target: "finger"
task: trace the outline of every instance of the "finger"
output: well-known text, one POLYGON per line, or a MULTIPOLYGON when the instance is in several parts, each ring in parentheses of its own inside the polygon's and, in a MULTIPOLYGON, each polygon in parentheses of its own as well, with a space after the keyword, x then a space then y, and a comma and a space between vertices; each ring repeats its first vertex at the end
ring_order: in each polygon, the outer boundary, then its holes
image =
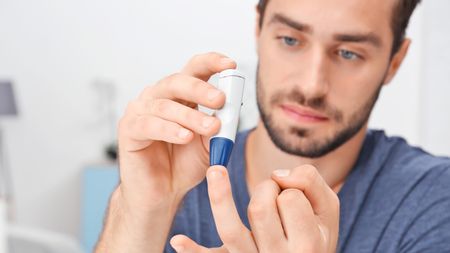
POLYGON ((240 218, 235 205, 232 194, 230 182, 226 168, 222 166, 213 166, 208 169, 207 173, 208 191, 213 215, 219 235, 223 242, 225 247, 232 253, 244 252, 248 253, 257 252, 257 249, 250 232, 243 224, 240 218))
POLYGON ((236 69, 236 63, 231 59, 219 53, 213 52, 208 53, 197 55, 190 59, 187 65, 183 68, 182 73, 189 75, 194 76, 202 80, 206 81, 214 74, 222 71, 228 69, 236 69))
POLYGON ((317 218, 314 214, 312 207, 303 192, 297 189, 286 189, 281 192, 277 199, 277 203, 285 233, 291 248, 296 248, 300 252, 322 252, 317 250, 323 243, 320 230, 317 222, 317 218))
POLYGON ((189 130, 176 123, 169 121, 150 115, 143 116, 140 116, 125 118, 119 123, 119 137, 121 144, 123 144, 126 151, 136 151, 142 149, 151 144, 152 141, 162 141, 177 144, 184 144, 189 142, 193 137, 193 133, 189 130))
POLYGON ((184 235, 175 235, 175 236, 171 238, 170 242, 171 246, 175 249, 177 253, 228 253, 228 252, 224 247, 214 248, 207 248, 200 245, 188 237, 184 235))
POLYGON ((225 94, 220 90, 208 83, 197 78, 187 75, 178 73, 169 76, 163 79, 156 84, 148 87, 143 91, 139 98, 142 99, 156 99, 160 98, 174 100, 185 103, 193 107, 198 104, 205 106, 212 109, 218 109, 222 107, 225 101, 225 94))
POLYGON ((293 188, 303 191, 312 206, 314 213, 327 221, 335 221, 339 212, 339 200, 335 192, 327 184, 314 166, 310 165, 302 165, 290 171, 288 170, 280 170, 274 171, 272 178, 279 184, 282 189, 293 188))
POLYGON ((146 115, 150 114, 168 121, 174 122, 201 135, 207 136, 211 136, 219 130, 220 126, 220 121, 216 117, 210 116, 202 112, 168 99, 160 99, 144 100, 137 100, 136 111, 137 115, 146 115))
POLYGON ((332 190, 324 180, 315 167, 311 165, 304 165, 296 168, 291 171, 287 170, 282 170, 274 171, 272 178, 279 184, 282 189, 293 188, 301 190, 308 200, 312 207, 313 211, 318 219, 317 223, 318 223, 321 234, 325 241, 329 242, 329 245, 335 245, 338 239, 339 221, 339 214, 340 210, 339 203, 339 199, 335 192, 332 190))
POLYGON ((285 247, 286 249, 287 241, 282 226, 277 205, 277 200, 280 190, 279 186, 272 180, 266 180, 257 186, 251 199, 248 208, 248 215, 253 235, 258 246, 258 250, 262 252, 286 252, 285 247))

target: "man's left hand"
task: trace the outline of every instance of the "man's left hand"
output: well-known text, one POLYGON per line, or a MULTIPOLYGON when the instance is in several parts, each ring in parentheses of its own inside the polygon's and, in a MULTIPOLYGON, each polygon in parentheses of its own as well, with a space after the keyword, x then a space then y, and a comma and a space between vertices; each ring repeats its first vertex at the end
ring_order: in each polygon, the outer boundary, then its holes
POLYGON ((339 200, 336 194, 325 182, 315 167, 308 165, 304 165, 291 170, 282 170, 274 171, 272 178, 261 183, 254 190, 248 208, 248 215, 251 231, 247 229, 240 219, 232 195, 230 182, 226 168, 219 166, 210 167, 207 172, 208 189, 213 215, 219 235, 223 243, 222 247, 210 249, 199 245, 189 238, 183 235, 175 235, 170 242, 178 253, 246 253, 269 252, 296 252, 335 253, 337 244, 339 224, 339 200))

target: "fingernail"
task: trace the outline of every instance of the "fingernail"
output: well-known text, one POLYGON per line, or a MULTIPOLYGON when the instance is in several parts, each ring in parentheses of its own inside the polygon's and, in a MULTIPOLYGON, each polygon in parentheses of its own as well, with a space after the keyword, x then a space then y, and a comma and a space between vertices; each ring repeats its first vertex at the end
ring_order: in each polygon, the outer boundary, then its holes
POLYGON ((227 65, 234 64, 235 62, 235 61, 229 58, 222 58, 220 61, 222 65, 227 65))
POLYGON ((190 131, 186 129, 182 128, 181 128, 178 133, 178 137, 182 139, 184 139, 188 137, 190 133, 190 131))
POLYGON ((222 94, 222 91, 221 91, 217 89, 211 89, 208 91, 207 98, 211 101, 212 101, 216 99, 216 98, 222 94))
POLYGON ((205 117, 203 120, 202 125, 204 128, 208 128, 214 123, 215 119, 214 117, 205 117))
POLYGON ((273 170, 273 174, 278 177, 285 177, 289 176, 290 172, 290 170, 283 169, 279 169, 274 171, 273 170))
POLYGON ((172 246, 175 250, 175 251, 179 253, 183 251, 184 251, 184 247, 181 245, 172 245, 172 246))

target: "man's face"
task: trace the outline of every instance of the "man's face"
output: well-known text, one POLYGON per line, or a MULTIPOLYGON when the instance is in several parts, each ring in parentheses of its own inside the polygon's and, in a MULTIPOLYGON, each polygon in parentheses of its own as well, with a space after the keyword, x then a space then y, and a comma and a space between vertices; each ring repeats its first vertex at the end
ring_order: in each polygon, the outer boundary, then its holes
POLYGON ((394 0, 381 1, 377 0, 270 0, 264 15, 264 23, 258 35, 258 50, 259 60, 257 88, 257 98, 262 120, 273 142, 285 152, 306 157, 319 157, 333 150, 354 136, 366 123, 384 82, 389 65, 393 37, 390 24, 394 0))

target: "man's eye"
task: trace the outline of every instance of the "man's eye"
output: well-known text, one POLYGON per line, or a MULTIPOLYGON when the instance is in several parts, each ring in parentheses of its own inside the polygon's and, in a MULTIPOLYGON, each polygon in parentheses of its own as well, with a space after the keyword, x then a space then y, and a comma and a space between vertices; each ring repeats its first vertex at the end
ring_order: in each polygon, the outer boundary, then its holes
POLYGON ((285 36, 281 36, 283 37, 280 37, 284 44, 285 44, 289 46, 295 46, 299 44, 299 41, 296 39, 291 37, 285 36))
POLYGON ((338 52, 339 56, 340 56, 347 60, 355 60, 361 57, 355 53, 347 50, 339 50, 338 52))

